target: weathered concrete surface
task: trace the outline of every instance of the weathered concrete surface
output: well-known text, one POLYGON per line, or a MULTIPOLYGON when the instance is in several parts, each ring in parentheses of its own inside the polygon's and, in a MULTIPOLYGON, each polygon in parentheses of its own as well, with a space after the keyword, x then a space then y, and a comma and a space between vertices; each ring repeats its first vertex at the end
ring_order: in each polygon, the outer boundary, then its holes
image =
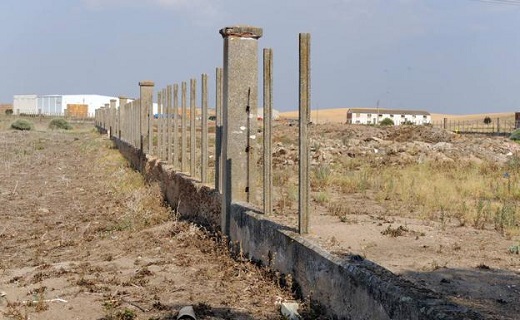
MULTIPOLYGON (((337 257, 312 244, 292 230, 269 220, 255 208, 239 203, 233 203, 231 207, 230 228, 230 240, 233 247, 240 248, 245 255, 253 260, 270 267, 293 279, 295 284, 294 288, 302 297, 309 296, 324 307, 327 313, 335 319, 484 319, 481 315, 460 306, 450 303, 431 291, 414 287, 411 283, 402 279, 376 264, 357 256, 337 257)), ((115 139, 116 145, 134 168, 141 171, 147 180, 159 182, 164 192, 167 202, 183 217, 200 223, 209 228, 219 228, 221 197, 213 188, 199 183, 185 175, 174 171, 172 166, 167 165, 156 158, 145 155, 125 142, 115 139)))
MULTIPOLYGON (((262 35, 262 29, 250 26, 234 26, 221 29, 220 33, 224 39, 223 66, 223 78, 222 157, 223 193, 226 198, 225 205, 231 201, 253 201, 256 166, 256 153, 251 151, 257 148, 256 138, 257 128, 256 118, 257 114, 258 92, 258 40, 262 35)), ((224 229, 226 234, 228 229, 223 220, 224 229)), ((228 208, 224 208, 225 212, 229 212, 228 208)))

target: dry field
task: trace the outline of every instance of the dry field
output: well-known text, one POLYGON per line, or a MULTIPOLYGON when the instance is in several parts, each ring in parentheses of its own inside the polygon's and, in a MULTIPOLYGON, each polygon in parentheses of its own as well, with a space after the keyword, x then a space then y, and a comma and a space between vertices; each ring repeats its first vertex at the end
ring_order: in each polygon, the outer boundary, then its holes
MULTIPOLYGON (((1 243, 0 290, 7 294, 0 299, 0 314, 10 319, 96 319, 172 319, 180 306, 194 304, 202 319, 273 319, 278 317, 276 302, 292 297, 273 283, 273 276, 267 271, 227 258, 227 251, 210 236, 192 225, 177 219, 162 204, 157 186, 146 186, 138 173, 132 171, 107 139, 94 133, 90 125, 78 126, 71 132, 49 131, 46 123, 36 122, 36 133, 2 130, 0 166, 1 243)), ((414 126, 383 128, 328 123, 311 126, 311 226, 308 238, 339 256, 356 254, 379 264, 419 286, 442 293, 448 299, 475 309, 491 319, 516 319, 520 309, 520 145, 502 137, 458 135, 435 128, 414 126)), ((275 212, 271 218, 291 228, 297 225, 297 127, 279 123, 273 130, 275 212)), ((0 129, 8 127, 5 118, 0 118, 0 129)))
POLYGON ((199 319, 279 319, 279 302, 292 298, 291 294, 279 287, 274 274, 244 261, 231 259, 227 250, 217 239, 194 225, 178 219, 163 203, 158 186, 145 184, 140 174, 130 169, 122 157, 107 138, 94 132, 92 124, 76 125, 72 131, 47 130, 48 120, 33 119, 37 130, 24 132, 6 129, 13 119, 2 117, 0 121, 0 296, 0 319, 176 319, 176 314, 182 306, 193 305, 199 319))
MULTIPOLYGON (((520 213, 520 145, 503 137, 459 135, 429 126, 376 127, 338 124, 317 125, 311 126, 311 217, 309 238, 339 256, 357 254, 375 262, 418 285, 441 293, 454 302, 474 308, 491 319, 517 319, 520 312, 520 213)), ((274 128, 274 175, 275 213, 273 219, 296 229, 297 223, 297 159, 297 126, 279 125, 274 128)))

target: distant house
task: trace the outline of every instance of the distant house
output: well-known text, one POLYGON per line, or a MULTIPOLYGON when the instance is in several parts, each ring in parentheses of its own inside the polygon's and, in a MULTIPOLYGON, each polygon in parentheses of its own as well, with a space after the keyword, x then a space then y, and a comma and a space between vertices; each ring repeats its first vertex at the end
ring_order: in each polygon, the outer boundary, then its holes
POLYGON ((394 125, 411 124, 422 125, 431 123, 431 117, 430 113, 426 111, 412 110, 389 109, 375 108, 352 108, 347 110, 347 123, 352 124, 372 124, 374 125, 379 123, 386 118, 393 119, 394 125))

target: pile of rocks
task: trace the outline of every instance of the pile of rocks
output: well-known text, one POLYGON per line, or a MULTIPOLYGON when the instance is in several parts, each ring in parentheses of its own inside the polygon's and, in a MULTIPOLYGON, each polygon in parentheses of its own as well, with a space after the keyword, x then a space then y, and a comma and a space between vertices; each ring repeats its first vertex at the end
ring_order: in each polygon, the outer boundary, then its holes
MULTIPOLYGON (((485 161, 489 161, 499 164, 504 164, 519 153, 520 149, 519 144, 504 137, 499 137, 480 135, 460 135, 438 128, 426 126, 378 127, 338 125, 318 125, 313 128, 310 141, 311 164, 315 165, 340 161, 345 161, 340 157, 359 158, 376 165, 401 165, 431 162, 446 163, 460 161, 471 163, 481 163, 485 161)), ((297 141, 279 142, 274 144, 273 153, 273 162, 275 166, 295 165, 298 161, 298 150, 297 141)), ((297 128, 291 127, 289 131, 284 127, 279 133, 294 137, 298 137, 296 132, 297 128)))

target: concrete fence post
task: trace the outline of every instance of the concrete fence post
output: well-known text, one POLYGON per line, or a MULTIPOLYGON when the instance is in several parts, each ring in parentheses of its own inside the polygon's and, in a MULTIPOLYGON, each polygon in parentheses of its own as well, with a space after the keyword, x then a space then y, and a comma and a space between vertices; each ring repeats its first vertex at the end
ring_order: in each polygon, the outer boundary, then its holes
POLYGON ((181 107, 182 111, 181 124, 181 172, 186 172, 187 158, 187 107, 186 103, 187 87, 187 83, 182 81, 181 88, 181 107))
POLYGON ((272 69, 273 65, 272 58, 272 49, 264 49, 263 52, 263 157, 264 161, 263 166, 263 208, 264 214, 268 215, 272 214, 272 192, 271 194, 272 186, 272 138, 271 134, 272 124, 272 69))
POLYGON ((220 193, 222 190, 222 161, 221 163, 222 155, 222 91, 222 80, 223 68, 216 68, 216 93, 215 110, 216 114, 215 117, 215 148, 215 187, 216 191, 220 193))
POLYGON ((207 90, 208 82, 208 78, 207 74, 202 74, 201 77, 201 140, 201 183, 207 183, 208 177, 208 128, 208 88, 207 90))
POLYGON ((127 107, 128 115, 127 113, 128 120, 127 124, 128 132, 128 138, 127 142, 132 145, 133 145, 134 139, 134 135, 133 137, 134 131, 134 124, 135 126, 134 119, 134 111, 133 107, 135 102, 134 103, 135 99, 134 101, 130 102, 127 107))
POLYGON ((258 40, 262 35, 262 29, 250 26, 232 26, 221 29, 220 33, 224 39, 223 98, 223 137, 222 141, 223 181, 223 194, 221 227, 224 234, 229 235, 230 206, 232 201, 250 201, 254 192, 253 188, 256 165, 255 158, 257 110, 258 72, 258 40))
POLYGON ((165 160, 166 159, 165 150, 166 145, 165 134, 166 129, 165 124, 165 119, 164 117, 166 113, 167 105, 167 89, 165 88, 163 89, 162 90, 162 98, 161 109, 159 113, 160 115, 158 119, 160 125, 160 129, 159 134, 161 143, 159 156, 161 160, 165 160))
POLYGON ((135 122, 135 139, 134 146, 137 148, 141 148, 142 137, 141 130, 141 103, 139 98, 134 104, 135 122))
POLYGON ((137 119, 136 109, 135 107, 137 102, 135 99, 130 105, 129 109, 130 109, 129 115, 130 117, 130 141, 129 141, 132 146, 136 147, 137 135, 138 128, 137 127, 138 124, 137 119))
POLYGON ((125 109, 128 99, 128 98, 121 96, 119 98, 119 138, 120 140, 124 140, 126 127, 125 128, 126 123, 125 114, 125 109))
POLYGON ((129 144, 131 144, 131 108, 132 102, 128 102, 126 106, 124 111, 125 115, 125 124, 124 137, 125 141, 129 144))
POLYGON ((116 122, 116 104, 117 100, 115 99, 110 99, 110 116, 111 120, 110 135, 112 137, 116 136, 117 125, 116 122))
POLYGON ((124 130, 124 138, 126 142, 130 144, 131 142, 131 106, 132 102, 127 102, 127 103, 124 109, 124 115, 125 119, 124 121, 125 125, 124 130))
POLYGON ((110 119, 110 104, 108 103, 106 104, 104 104, 105 123, 104 127, 109 137, 110 137, 111 117, 110 119))
POLYGON ((172 149, 171 151, 172 145, 172 85, 168 85, 167 88, 167 96, 166 129, 166 161, 169 163, 173 162, 172 161, 172 149))
POLYGON ((153 99, 154 81, 139 81, 140 89, 140 116, 141 140, 143 143, 144 152, 148 154, 151 149, 152 151, 152 131, 153 109, 153 99))
MULTIPOLYGON (((161 124, 161 119, 159 116, 157 119, 157 136, 156 134, 157 140, 157 145, 155 148, 156 155, 160 160, 161 156, 161 147, 162 149, 161 132, 162 129, 161 124)), ((162 111, 162 102, 163 94, 162 90, 157 90, 157 114, 161 115, 162 111)))
POLYGON ((306 33, 300 33, 299 38, 299 127, 299 233, 304 234, 308 233, 309 223, 309 191, 310 187, 309 174, 309 165, 310 161, 309 146, 308 128, 310 120, 310 34, 306 33))
POLYGON ((196 116, 196 79, 190 79, 190 174, 194 179, 196 176, 196 172, 198 171, 196 167, 196 120, 195 122, 196 116))
POLYGON ((179 167, 178 166, 179 155, 178 130, 179 113, 180 115, 178 108, 178 93, 179 89, 178 84, 174 84, 173 87, 173 166, 176 171, 179 167))
POLYGON ((101 120, 100 127, 104 129, 105 123, 105 113, 104 106, 101 106, 100 109, 100 114, 101 120))

